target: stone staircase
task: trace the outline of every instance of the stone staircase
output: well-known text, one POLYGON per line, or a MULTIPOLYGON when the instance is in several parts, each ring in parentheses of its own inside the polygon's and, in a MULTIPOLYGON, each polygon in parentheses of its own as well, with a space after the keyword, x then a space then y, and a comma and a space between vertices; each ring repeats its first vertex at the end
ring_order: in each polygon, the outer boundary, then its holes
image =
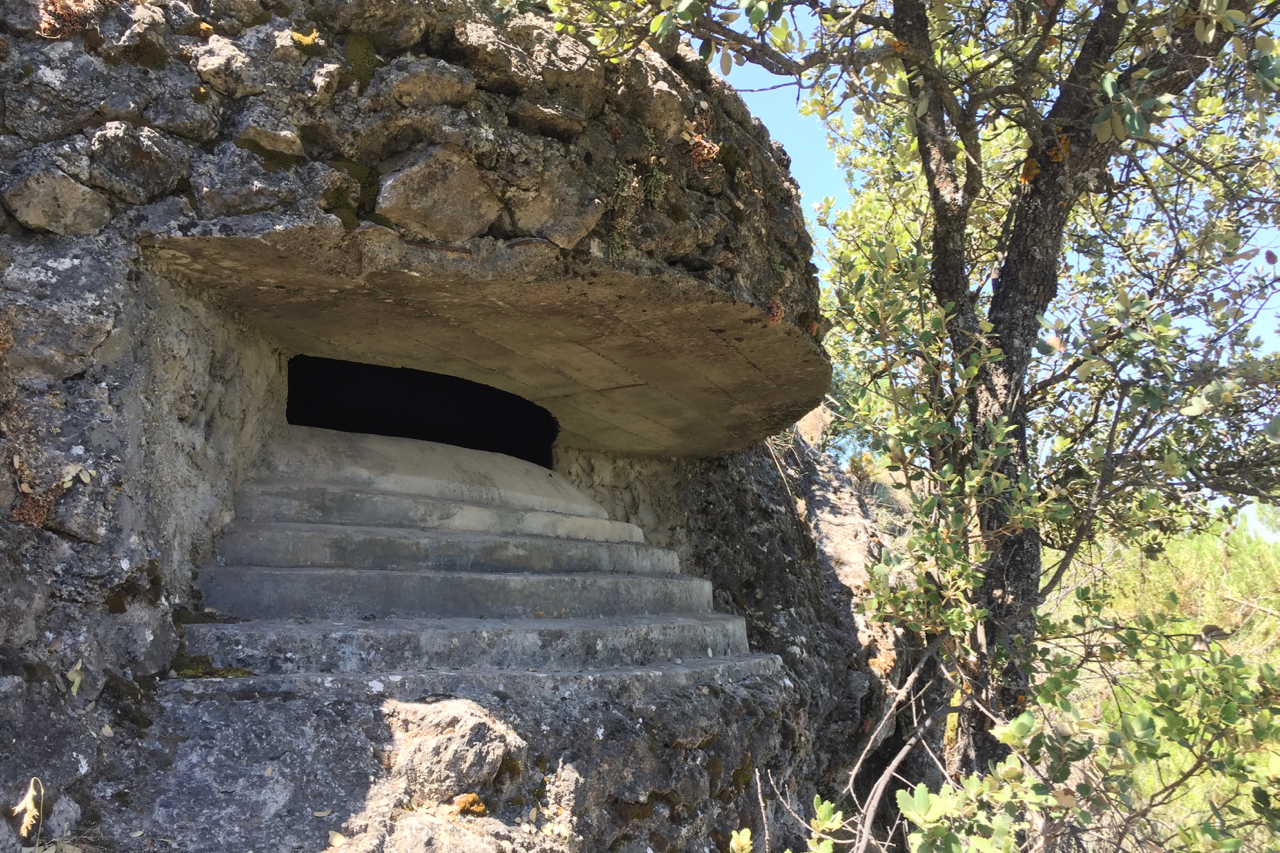
POLYGON ((690 842, 681 849, 708 850, 704 824, 668 821, 650 800, 652 790, 706 814, 727 808, 745 788, 747 768, 778 750, 791 689, 778 657, 749 654, 743 620, 712 612, 710 583, 680 574, 674 554, 645 544, 639 528, 619 522, 557 474, 510 457, 418 441, 290 427, 268 451, 266 464, 236 494, 236 514, 197 580, 205 605, 221 614, 212 622, 184 625, 185 654, 207 657, 217 677, 169 677, 136 708, 134 737, 119 737, 115 769, 93 788, 106 849, 126 853, 242 853, 246 851, 374 853, 580 853, 601 848, 636 853, 652 848, 648 831, 627 842, 628 822, 654 811, 649 823, 690 842))
MULTIPOLYGON (((236 516, 217 544, 216 564, 201 571, 198 582, 205 606, 245 621, 186 625, 186 654, 208 657, 214 667, 248 670, 253 676, 225 680, 268 690, 343 688, 359 693, 411 696, 437 692, 601 690, 610 693, 734 680, 777 670, 776 657, 749 654, 743 620, 711 611, 711 583, 681 574, 675 554, 645 544, 637 526, 610 520, 604 510, 558 474, 511 457, 418 441, 290 426, 269 450, 266 466, 236 495, 236 516)), ((181 690, 202 694, 219 687, 189 682, 181 690)))

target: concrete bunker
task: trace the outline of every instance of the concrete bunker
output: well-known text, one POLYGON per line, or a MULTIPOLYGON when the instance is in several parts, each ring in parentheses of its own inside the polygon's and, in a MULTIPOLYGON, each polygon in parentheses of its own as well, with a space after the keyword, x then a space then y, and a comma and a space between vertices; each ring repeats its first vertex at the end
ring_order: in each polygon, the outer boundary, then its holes
MULTIPOLYGON (((821 401, 830 377, 810 242, 785 154, 697 56, 673 44, 613 66, 532 7, 509 17, 487 3, 393 0, 106 4, 52 40, 34 0, 0 3, 0 92, 0 449, 17 473, 0 491, 0 624, 0 729, 12 730, 19 760, 0 759, 0 789, 19 795, 31 771, 60 793, 53 811, 92 810, 110 849, 133 852, 164 838, 175 851, 321 850, 339 829, 353 849, 522 849, 512 796, 551 796, 576 836, 546 850, 700 849, 757 809, 753 789, 734 783, 753 766, 806 782, 819 773, 810 744, 843 742, 822 727, 834 707, 851 733, 861 721, 852 639, 828 655, 810 654, 803 637, 830 639, 827 598, 785 473, 789 457, 759 444, 821 401), (285 424, 286 360, 295 354, 465 379, 531 401, 560 423, 553 472, 517 458, 446 445, 285 424), (399 701, 446 694, 472 696, 566 770, 562 786, 519 752, 491 787, 460 778, 457 789, 491 796, 492 815, 464 826, 402 809, 400 765, 383 763, 399 701), (24 682, 16 672, 49 672, 54 680, 24 682), (84 674, 78 692, 64 688, 72 668, 84 674)), ((419 791, 431 810, 456 789, 419 791)), ((428 761, 429 731, 405 742, 428 761)))
POLYGON ((300 355, 289 360, 286 418, 293 425, 386 436, 416 439, 509 455, 551 469, 552 449, 559 430, 557 420, 545 409, 514 394, 462 378, 425 371, 300 355))

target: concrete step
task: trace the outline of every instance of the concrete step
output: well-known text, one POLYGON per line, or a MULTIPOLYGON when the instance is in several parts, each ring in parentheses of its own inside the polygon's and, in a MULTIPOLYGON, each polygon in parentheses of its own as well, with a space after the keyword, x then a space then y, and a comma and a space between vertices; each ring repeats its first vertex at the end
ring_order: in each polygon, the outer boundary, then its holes
POLYGON ((517 696, 525 702, 540 698, 549 700, 598 696, 616 702, 639 701, 674 692, 690 693, 702 686, 727 684, 762 677, 778 677, 782 663, 775 655, 749 654, 723 658, 688 660, 583 672, 516 670, 504 669, 383 673, 299 673, 230 678, 172 679, 160 683, 156 696, 163 702, 198 703, 233 696, 235 700, 280 698, 306 700, 317 696, 327 702, 383 700, 420 701, 427 697, 444 695, 479 698, 485 702, 517 696))
POLYGON ((273 440, 267 451, 264 475, 309 480, 404 494, 520 509, 545 511, 605 519, 607 512, 558 473, 506 455, 410 439, 350 433, 289 425, 273 440))
POLYGON ((496 536, 491 534, 322 524, 234 522, 226 528, 215 549, 220 563, 265 566, 353 567, 382 570, 415 569, 468 572, 576 572, 677 573, 680 567, 675 553, 634 542, 599 542, 531 536, 496 536))
POLYGON ((188 655, 208 655, 214 666, 244 669, 259 674, 310 672, 384 672, 473 669, 526 669, 568 671, 636 666, 739 655, 749 652, 743 620, 715 612, 644 617, 630 616, 594 619, 512 620, 441 619, 297 622, 272 620, 231 624, 197 624, 184 626, 188 655))
POLYGON ((312 480, 263 479, 244 483, 235 496, 237 518, 261 522, 299 522, 408 528, 463 532, 480 532, 501 535, 530 535, 594 541, 643 543, 643 532, 634 525, 595 517, 462 502, 348 486, 339 486, 312 480))
POLYGON ((201 570, 197 585, 203 594, 203 604, 222 613, 246 619, 309 618, 315 619, 382 618, 561 618, 706 612, 711 610, 711 583, 701 579, 674 574, 647 575, 592 573, 545 574, 483 573, 418 570, 376 571, 360 568, 217 566, 201 570))

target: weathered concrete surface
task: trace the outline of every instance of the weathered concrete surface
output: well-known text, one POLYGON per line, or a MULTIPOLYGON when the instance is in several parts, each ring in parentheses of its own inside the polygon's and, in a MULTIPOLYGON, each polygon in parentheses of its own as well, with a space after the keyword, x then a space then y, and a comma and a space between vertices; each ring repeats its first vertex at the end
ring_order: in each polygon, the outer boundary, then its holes
POLYGON ((481 505, 500 509, 542 511, 584 518, 607 519, 607 511, 559 474, 515 457, 430 442, 384 436, 358 434, 290 425, 280 431, 262 455, 261 474, 267 478, 288 478, 297 482, 321 483, 336 489, 369 489, 412 497, 440 499, 467 505, 481 505))
POLYGON ((711 585, 705 579, 675 575, 656 576, 603 573, 522 574, 408 570, 372 572, 366 569, 332 568, 295 569, 230 566, 205 569, 200 580, 206 604, 222 612, 240 614, 247 618, 351 619, 373 614, 389 618, 410 617, 429 612, 442 617, 493 618, 547 618, 705 611, 711 609, 711 585))
POLYGON ((745 624, 737 617, 713 613, 672 613, 663 615, 544 619, 469 620, 465 619, 381 619, 372 621, 303 623, 285 620, 215 624, 188 624, 184 628, 188 656, 207 656, 214 667, 242 669, 257 673, 330 672, 403 672, 495 668, 531 668, 541 671, 595 670, 670 662, 674 659, 700 660, 748 653, 745 624))
POLYGON ((346 483, 324 483, 311 480, 292 481, 278 478, 263 478, 245 484, 237 491, 235 505, 238 518, 266 522, 318 522, 324 519, 343 524, 519 535, 548 536, 566 539, 619 542, 643 542, 643 534, 636 526, 601 518, 551 511, 519 509, 508 506, 471 503, 392 491, 382 491, 346 483))
POLYGON ((161 239, 152 257, 169 272, 232 304, 291 350, 343 359, 411 367, 460 376, 514 393, 546 408, 560 421, 562 445, 630 453, 703 456, 742 447, 794 421, 815 404, 826 391, 830 369, 821 350, 805 332, 789 322, 771 325, 768 313, 754 301, 735 298, 685 272, 666 267, 636 274, 593 252, 567 257, 544 239, 482 240, 464 247, 410 244, 379 225, 364 225, 347 235, 339 227, 304 229, 254 240, 186 237, 161 239))

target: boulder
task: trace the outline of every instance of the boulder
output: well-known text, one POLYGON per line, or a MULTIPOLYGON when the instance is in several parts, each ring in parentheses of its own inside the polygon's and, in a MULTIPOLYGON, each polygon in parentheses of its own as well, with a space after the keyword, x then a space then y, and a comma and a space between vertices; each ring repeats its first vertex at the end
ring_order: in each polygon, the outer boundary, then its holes
POLYGON ((418 237, 445 242, 461 242, 485 233, 501 210, 501 202, 472 161, 463 154, 440 147, 433 147, 410 159, 397 170, 382 178, 377 200, 376 211, 418 237))
POLYGON ((300 190, 290 174, 284 171, 269 171, 258 156, 249 151, 230 144, 222 144, 213 154, 198 158, 191 173, 191 184, 199 214, 203 218, 234 216, 260 212, 297 198, 300 190))
POLYGON ((150 127, 137 128, 123 122, 109 122, 91 136, 91 163, 88 180, 95 186, 110 191, 125 201, 135 204, 143 204, 173 191, 188 174, 191 154, 187 146, 150 127))
POLYGON ((375 91, 383 93, 402 107, 413 107, 462 104, 469 100, 475 90, 475 80, 471 73, 465 69, 436 58, 426 57, 418 59, 401 58, 375 72, 373 78, 375 91))
POLYGON ((510 727, 474 701, 454 698, 428 703, 397 703, 384 709, 397 745, 393 774, 404 779, 406 789, 411 795, 433 803, 449 802, 459 795, 489 790, 505 761, 520 766, 528 763, 528 746, 510 727))
POLYGON ((0 198, 18 221, 30 228, 62 235, 92 235, 104 228, 111 219, 111 205, 106 196, 76 181, 61 170, 50 166, 32 171, 9 185, 0 194, 0 198))
POLYGON ((522 233, 549 240, 562 248, 571 249, 593 230, 607 208, 605 201, 587 187, 585 177, 578 173, 562 158, 551 158, 541 183, 536 192, 524 194, 525 198, 513 207, 513 218, 516 228, 522 233))
POLYGON ((261 70, 235 43, 224 37, 215 35, 204 45, 194 50, 196 70, 202 79, 217 91, 235 98, 240 98, 264 92, 265 85, 261 70))

